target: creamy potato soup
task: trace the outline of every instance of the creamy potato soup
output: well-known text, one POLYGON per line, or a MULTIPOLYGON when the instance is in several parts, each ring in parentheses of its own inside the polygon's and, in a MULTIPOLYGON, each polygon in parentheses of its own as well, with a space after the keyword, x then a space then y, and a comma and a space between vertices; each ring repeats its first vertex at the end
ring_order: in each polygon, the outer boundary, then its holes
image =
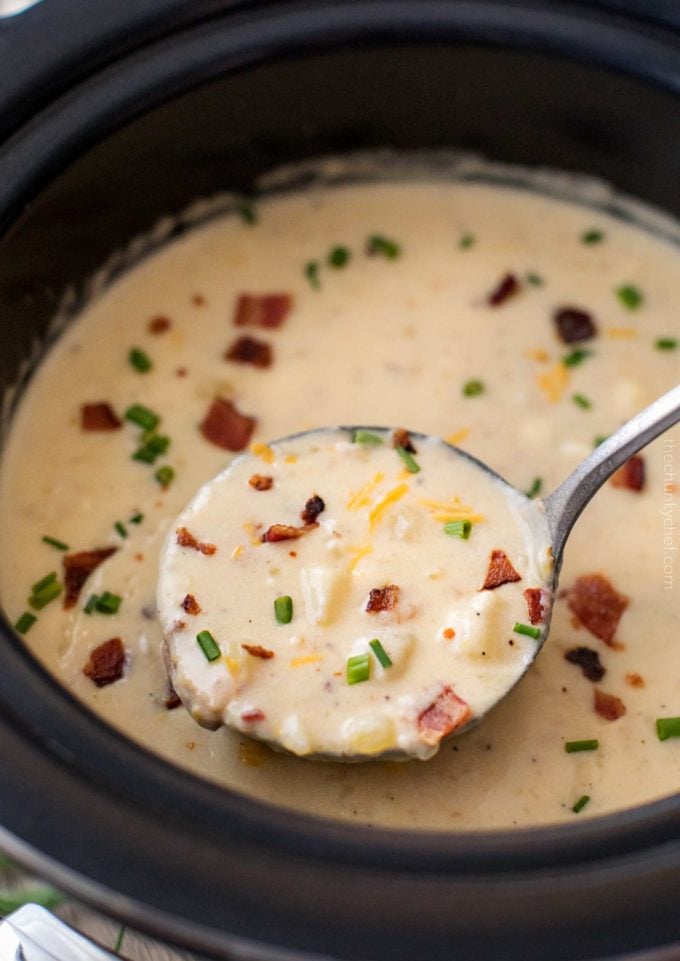
MULTIPOLYGON (((607 434, 678 381, 680 276, 677 246, 595 209, 499 184, 436 180, 363 183, 279 194, 199 227, 143 261, 105 290, 68 326, 40 366, 19 406, 5 450, 0 495, 4 547, 0 560, 0 583, 5 611, 30 648, 64 685, 110 723, 169 760, 239 792, 300 810, 380 825, 460 830, 539 825, 601 814, 669 795, 680 786, 680 677, 677 632, 677 430, 657 440, 606 484, 579 521, 568 543, 549 639, 520 684, 478 725, 445 741, 431 760, 330 763, 289 756, 247 736, 243 712, 265 710, 252 699, 238 704, 237 728, 208 731, 190 716, 195 705, 183 679, 171 690, 163 658, 156 589, 162 545, 178 539, 193 565, 191 586, 161 582, 161 608, 167 634, 172 604, 178 622, 201 621, 179 631, 202 669, 234 671, 278 665, 280 683, 311 704, 328 678, 313 631, 297 632, 295 612, 311 621, 318 566, 313 538, 334 540, 355 604, 351 618, 367 618, 371 592, 392 586, 370 563, 366 537, 333 538, 335 469, 304 494, 299 512, 315 494, 330 506, 311 521, 237 509, 228 541, 180 515, 202 485, 225 469, 236 452, 250 452, 263 478, 242 497, 275 498, 279 466, 266 463, 266 442, 300 431, 335 424, 380 424, 439 436, 469 452, 535 499, 549 492, 607 434), (220 629, 191 612, 207 593, 238 608, 238 648, 223 650, 220 629), (320 525, 301 539, 265 544, 261 536, 275 523, 320 525), (286 552, 286 562, 251 585, 245 572, 274 549, 286 552), (265 629, 280 629, 275 659, 259 658, 241 645, 274 649, 265 629), (210 663, 196 637, 206 630, 218 646, 220 665, 210 663), (291 600, 293 620, 278 624, 274 600, 291 600), (220 564, 220 586, 208 578, 209 563, 220 564)), ((331 741, 346 723, 347 744, 357 735, 346 699, 383 685, 373 639, 397 661, 412 629, 424 659, 440 660, 436 682, 457 692, 444 658, 457 584, 450 556, 460 549, 502 550, 521 579, 479 597, 517 590, 509 620, 534 625, 525 589, 540 587, 519 556, 474 522, 468 540, 442 533, 431 549, 422 542, 408 558, 408 512, 396 502, 382 520, 401 546, 397 586, 403 615, 411 603, 436 625, 426 638, 420 617, 397 626, 379 609, 381 628, 359 625, 332 670, 343 710, 329 727, 331 741), (347 659, 372 657, 372 680, 349 684, 347 659)), ((473 512, 484 514, 484 491, 447 487, 443 465, 430 500, 458 498, 473 512)), ((533 638, 505 626, 499 637, 524 651, 533 638)), ((414 482, 404 463, 394 463, 390 489, 414 482)), ((398 459, 388 442, 380 456, 398 459)))

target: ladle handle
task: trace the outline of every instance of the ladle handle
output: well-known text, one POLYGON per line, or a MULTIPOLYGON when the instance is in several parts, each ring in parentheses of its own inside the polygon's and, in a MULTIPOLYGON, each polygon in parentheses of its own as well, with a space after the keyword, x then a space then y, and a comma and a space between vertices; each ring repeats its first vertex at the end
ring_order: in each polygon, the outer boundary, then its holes
POLYGON ((560 568, 564 545, 575 522, 585 507, 605 481, 629 458, 680 420, 680 386, 676 386, 635 416, 599 445, 544 501, 546 513, 552 535, 553 551, 557 574, 560 568))

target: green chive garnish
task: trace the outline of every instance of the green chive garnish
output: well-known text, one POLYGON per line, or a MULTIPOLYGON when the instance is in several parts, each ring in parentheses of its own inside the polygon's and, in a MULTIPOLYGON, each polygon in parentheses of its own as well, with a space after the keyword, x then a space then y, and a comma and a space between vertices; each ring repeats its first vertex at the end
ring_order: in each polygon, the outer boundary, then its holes
POLYGON ((679 341, 675 338, 658 338, 655 342, 655 348, 662 351, 666 351, 677 350, 679 341))
POLYGON ((236 212, 243 222, 251 226, 257 224, 257 212, 254 206, 251 204, 244 202, 236 207, 236 212))
POLYGON ((37 620, 36 616, 30 612, 26 611, 18 619, 14 626, 15 629, 18 633, 25 634, 37 620))
POLYGON ((383 256, 387 259, 393 260, 398 258, 401 253, 401 248, 400 244, 391 239, 379 234, 369 236, 366 246, 366 253, 370 255, 378 254, 383 256))
POLYGON ((572 811, 577 814, 587 805, 590 800, 590 796, 586 795, 582 795, 579 799, 572 807, 572 811))
POLYGON ((607 440, 610 435, 597 435, 594 439, 594 447, 598 447, 607 440))
POLYGON ((57 572, 51 572, 32 585, 31 592, 35 594, 39 593, 42 589, 46 587, 57 579, 57 572))
POLYGON ((671 717, 667 718, 656 718, 656 727, 659 740, 662 741, 672 737, 680 737, 680 717, 671 717))
POLYGON ((420 471, 420 467, 411 454, 405 447, 398 445, 395 449, 397 453, 404 463, 406 470, 410 473, 415 474, 420 471))
POLYGON ((541 629, 537 627, 516 622, 513 627, 513 632, 523 635, 528 636, 534 639, 538 639, 541 634, 541 629))
POLYGON ((463 250, 469 249, 475 244, 476 240, 476 236, 471 233, 464 233, 460 238, 458 243, 458 247, 463 250))
POLYGON ((477 396, 485 392, 485 387, 483 381, 476 379, 467 381, 463 386, 462 390, 463 396, 470 397, 477 396))
POLYGON ((137 372, 144 373, 149 371, 152 367, 152 362, 149 356, 141 348, 134 347, 129 350, 128 359, 130 364, 137 372))
POLYGON ((62 593, 63 587, 58 581, 53 580, 48 583, 39 591, 34 592, 29 599, 29 605, 36 610, 40 610, 56 598, 62 593))
POLYGON ((562 363, 569 368, 578 366, 584 362, 589 357, 593 355, 592 350, 577 348, 562 358, 562 363))
POLYGON ((573 394, 572 397, 572 402, 583 409, 588 409, 592 408, 592 402, 582 394, 573 394))
POLYGON ((632 311, 638 309, 644 301, 644 297, 641 291, 635 285, 622 285, 616 290, 616 294, 621 304, 627 309, 632 311))
POLYGON ((545 282, 543 277, 536 272, 530 271, 525 276, 525 282, 532 286, 539 287, 544 286, 545 282))
POLYGON ((83 608, 84 613, 90 615, 96 610, 97 605, 99 601, 99 596, 95 594, 91 594, 83 608))
POLYGON ((196 639, 204 654, 208 661, 214 661, 220 657, 221 651, 209 630, 203 630, 197 634, 196 639))
POLYGON ((278 624, 288 624, 292 621, 293 615, 293 602, 291 596, 279 596, 274 601, 274 612, 276 620, 278 624))
POLYGON ((443 529, 445 534, 463 539, 468 539, 470 535, 472 527, 471 521, 467 520, 458 520, 444 524, 443 529))
POLYGON ((319 273, 320 265, 318 261, 308 261, 304 267, 304 275, 313 289, 320 289, 321 284, 320 283, 319 273))
POLYGON ((109 615, 117 613, 122 602, 122 598, 107 591, 106 591, 97 599, 95 607, 97 612, 109 615))
POLYGON ((599 741, 596 739, 590 739, 584 740, 566 742, 564 746, 567 753, 573 753, 587 751, 592 751, 598 749, 599 745, 599 741))
POLYGON ((143 513, 137 513, 130 518, 128 522, 138 525, 143 521, 144 517, 143 513))
POLYGON ((581 242, 587 245, 592 245, 600 243, 604 238, 604 233, 598 229, 589 229, 581 234, 581 242))
POLYGON ((352 435, 352 442, 356 443, 374 445, 379 445, 384 443, 384 439, 380 436, 374 433, 360 429, 356 429, 352 435))
POLYGON ((170 444, 170 438, 166 436, 162 435, 151 434, 143 445, 134 452, 132 459, 145 463, 153 464, 158 457, 166 452, 170 444))
POLYGON ((124 525, 120 520, 114 523, 114 528, 122 538, 127 538, 128 534, 126 529, 124 525))
POLYGON ((161 421, 161 417, 143 405, 135 404, 127 409, 125 413, 125 419, 148 431, 153 431, 161 421))
POLYGON ((328 265, 339 270, 347 265, 351 258, 351 252, 347 247, 341 246, 335 246, 330 251, 328 255, 328 265))
POLYGON ((349 685, 358 683, 369 680, 370 675, 370 664, 369 653, 348 657, 346 669, 346 678, 349 685))
POLYGON ((536 477, 533 481, 531 486, 526 492, 526 496, 532 499, 536 497, 540 492, 542 488, 543 483, 542 478, 536 477))
POLYGON ((369 645, 373 651, 377 659, 383 668, 387 668, 391 667, 393 663, 381 643, 379 639, 374 639, 369 642, 369 645))
POLYGON ((157 470, 154 475, 157 482, 164 488, 166 488, 170 485, 174 478, 175 474, 174 468, 168 465, 164 465, 157 470))
POLYGON ((42 539, 43 542, 61 551, 65 551, 69 549, 69 545, 55 538, 48 536, 43 536, 42 539))

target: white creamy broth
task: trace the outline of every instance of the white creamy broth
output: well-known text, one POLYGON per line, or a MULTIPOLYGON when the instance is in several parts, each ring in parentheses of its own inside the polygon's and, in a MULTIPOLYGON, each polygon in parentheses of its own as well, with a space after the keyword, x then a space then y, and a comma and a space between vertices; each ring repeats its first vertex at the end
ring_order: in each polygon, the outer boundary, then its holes
POLYGON ((577 623, 566 596, 557 600, 549 642, 521 684, 479 727, 447 743, 428 763, 320 764, 276 754, 239 733, 201 729, 183 708, 168 711, 155 598, 159 550, 170 525, 201 484, 222 470, 232 455, 206 440, 198 428, 216 396, 258 420, 251 440, 264 441, 312 427, 338 423, 398 424, 453 440, 525 491, 540 477, 547 493, 591 450, 595 437, 610 431, 677 381, 678 351, 655 349, 656 339, 677 337, 680 282, 677 248, 600 213, 522 191, 484 185, 410 182, 329 188, 269 199, 259 204, 255 226, 233 217, 214 221, 168 246, 116 282, 67 329, 42 364, 19 408, 4 457, 0 506, 6 547, 0 560, 3 603, 12 621, 25 612, 32 584, 61 567, 62 553, 41 540, 45 534, 68 543, 70 552, 115 546, 119 549, 92 573, 73 609, 63 611, 60 598, 44 607, 25 637, 30 649, 85 703, 127 734, 192 771, 254 796, 303 810, 380 824, 449 829, 493 828, 573 820, 572 805, 584 794, 591 798, 579 817, 616 810, 669 794, 680 784, 680 740, 657 740, 655 718, 680 715, 680 681, 676 640, 677 594, 664 583, 663 510, 674 490, 663 459, 673 452, 668 435, 643 452, 647 479, 641 492, 607 484, 580 520, 568 545, 560 586, 568 591, 581 576, 600 573, 629 601, 619 620, 614 648, 577 623), (81 431, 81 404, 106 401, 120 418, 134 402, 158 413, 171 445, 153 466, 132 460, 142 431, 130 422, 111 432, 81 431), (289 293, 293 306, 277 329, 234 326, 234 304, 242 293, 289 293), (100 689, 82 672, 93 647, 119 636, 128 654, 123 678, 100 689), (595 321, 595 337, 567 345, 557 336, 552 312, 566 306, 587 310, 595 321), (267 369, 224 360, 224 351, 245 334, 272 345, 273 363, 267 369), (607 673, 595 683, 564 655, 578 646, 595 651, 607 673), (83 613, 87 599, 108 591, 123 598, 118 614, 83 613), (595 688, 621 699, 624 715, 609 721, 594 711, 595 688), (366 239, 375 233, 400 244, 399 256, 365 255, 366 239), (495 308, 487 297, 510 272, 520 288, 495 308), (353 256, 343 268, 328 267, 324 259, 335 245, 345 245, 353 256), (154 368, 141 374, 127 360, 133 345, 148 353, 154 368), (642 302, 631 309, 615 293, 624 284, 642 292, 642 302), (566 754, 564 742, 597 738, 596 751, 566 754), (168 464, 176 475, 166 490, 154 479, 155 469, 168 464), (592 352, 574 367, 560 362, 577 348, 592 352), (160 315, 170 321, 169 329, 154 335, 147 325, 160 315), (303 269, 311 261, 320 261, 317 290, 303 269), (600 230, 600 243, 582 243, 583 232, 600 230), (479 380, 483 390, 464 394, 466 383, 479 380), (126 538, 113 529, 122 521, 126 538))

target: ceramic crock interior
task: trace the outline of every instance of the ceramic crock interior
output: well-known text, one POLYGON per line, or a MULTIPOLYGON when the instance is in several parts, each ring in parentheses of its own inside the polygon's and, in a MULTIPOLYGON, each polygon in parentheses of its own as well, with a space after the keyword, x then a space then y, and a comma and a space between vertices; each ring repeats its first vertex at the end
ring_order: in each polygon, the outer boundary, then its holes
MULTIPOLYGON (((227 189, 249 192, 259 174, 287 161, 366 148, 459 148, 507 162, 582 171, 604 178, 620 189, 680 216, 676 161, 680 147, 680 113, 673 95, 657 86, 569 59, 526 50, 432 43, 385 48, 364 46, 288 58, 211 80, 141 115, 97 143, 97 137, 123 118, 91 125, 79 140, 64 144, 59 159, 36 170, 33 184, 43 183, 0 245, 1 382, 13 384, 36 336, 42 337, 66 287, 78 290, 110 255, 153 227, 161 217, 181 212, 193 199, 227 189)), ((560 830, 471 838, 415 838, 352 829, 245 805, 133 749, 59 691, 11 640, 16 675, 0 684, 0 701, 13 722, 17 750, 24 730, 45 746, 52 772, 65 764, 118 799, 116 813, 96 810, 96 816, 115 818, 127 845, 136 844, 141 864, 153 846, 153 882, 109 846, 105 878, 83 816, 80 844, 66 826, 56 839, 48 818, 42 831, 14 819, 13 829, 56 861, 147 906, 146 912, 110 893, 108 909, 190 944, 220 952, 226 942, 216 930, 308 951, 321 951, 335 901, 338 937, 326 945, 341 957, 448 958, 447 933, 457 923, 417 897, 401 919, 394 920, 394 897, 401 906, 417 873, 434 872, 446 886, 450 872, 475 873, 475 886, 499 872, 522 870, 512 887, 533 899, 512 907, 505 889, 441 887, 448 904, 455 891, 466 912, 458 957, 522 959, 527 936, 538 952, 550 943, 552 958, 611 956, 611 952, 666 943, 679 933, 663 910, 662 877, 644 879, 643 925, 616 928, 637 867, 605 884, 603 872, 596 892, 581 875, 582 896, 546 891, 531 870, 554 872, 555 865, 613 856, 632 866, 636 852, 666 841, 678 808, 666 805, 579 828, 579 842, 560 830), (306 873, 284 892, 262 879, 265 862, 278 847, 285 852, 287 878, 299 857, 306 873), (351 897, 344 868, 367 869, 356 889, 380 881, 369 911, 351 897), (214 851, 227 850, 251 876, 235 887, 208 850, 211 831, 214 851), (134 799, 155 813, 155 823, 127 818, 120 798, 134 799), (197 858, 206 876, 189 891, 174 888, 170 879, 195 873, 197 858), (609 891, 597 919, 591 918, 586 897, 609 891), (477 903, 481 891, 498 912, 493 929, 477 903), (331 880, 316 875, 320 858, 342 866, 331 880), (164 851, 163 820, 176 832, 172 859, 164 851), (254 894, 255 881, 271 901, 267 912, 254 894), (200 841, 177 837, 188 825, 203 835, 200 841), (214 902, 209 883, 220 884, 226 901, 214 902), (391 917, 392 933, 381 927, 391 917)), ((26 790, 40 784, 27 752, 24 769, 26 790)), ((60 880, 84 892, 73 873, 60 880)), ((73 786, 63 785, 64 804, 73 786)), ((274 877, 284 869, 272 861, 274 877)))

